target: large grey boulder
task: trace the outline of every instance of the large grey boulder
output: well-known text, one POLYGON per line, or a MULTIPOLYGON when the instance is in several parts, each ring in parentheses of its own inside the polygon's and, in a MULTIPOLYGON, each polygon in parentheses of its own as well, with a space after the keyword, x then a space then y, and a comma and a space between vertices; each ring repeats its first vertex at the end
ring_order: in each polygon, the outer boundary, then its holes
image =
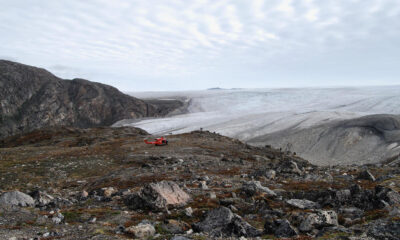
POLYGON ((334 211, 328 211, 320 210, 316 212, 308 214, 304 220, 300 223, 299 230, 303 232, 309 232, 313 230, 314 229, 320 229, 324 227, 337 226, 338 224, 338 217, 336 212, 334 211))
POLYGON ((161 211, 169 208, 184 207, 190 200, 192 198, 175 183, 170 181, 160 181, 162 182, 148 184, 142 188, 139 192, 128 196, 125 200, 125 204, 132 209, 148 209, 161 211))
POLYGON ((291 200, 287 200, 286 203, 293 207, 294 207, 302 209, 313 209, 320 208, 320 205, 318 203, 305 199, 289 199, 291 200))
POLYGON ((17 206, 24 207, 33 206, 36 204, 35 203, 34 199, 30 196, 24 193, 17 191, 11 191, 13 192, 9 192, 3 193, 0 197, 0 206, 17 206))
POLYGON ((193 229, 198 232, 205 232, 213 237, 230 236, 235 235, 233 236, 255 237, 261 235, 261 231, 258 230, 242 219, 239 215, 233 214, 231 210, 225 207, 221 207, 209 211, 203 221, 193 224, 193 229))
POLYGON ((198 232, 206 232, 211 234, 212 235, 217 235, 222 232, 226 230, 224 229, 231 223, 233 218, 234 218, 234 215, 231 210, 225 207, 221 207, 209 211, 206 216, 204 220, 200 222, 193 225, 193 229, 198 232))
POLYGON ((260 182, 258 181, 251 181, 243 183, 241 191, 242 190, 246 195, 251 196, 253 196, 258 193, 264 193, 268 195, 269 196, 276 196, 277 194, 273 191, 271 190, 267 187, 262 186, 260 182))

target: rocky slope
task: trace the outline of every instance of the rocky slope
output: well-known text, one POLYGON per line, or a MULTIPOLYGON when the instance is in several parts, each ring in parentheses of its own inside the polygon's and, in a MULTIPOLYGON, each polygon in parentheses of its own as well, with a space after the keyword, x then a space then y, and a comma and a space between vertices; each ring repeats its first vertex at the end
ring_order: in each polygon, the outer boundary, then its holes
POLYGON ((380 131, 370 130, 374 128, 374 123, 366 123, 372 126, 337 126, 338 122, 345 120, 343 124, 351 123, 360 117, 381 114, 373 117, 379 122, 385 122, 389 117, 382 114, 391 114, 393 119, 400 114, 400 86, 375 86, 371 87, 315 88, 271 89, 256 89, 166 92, 156 92, 134 93, 138 97, 169 98, 178 96, 190 99, 187 113, 166 118, 148 119, 118 122, 116 126, 127 126, 138 127, 155 134, 178 133, 188 132, 201 128, 261 146, 268 144, 285 149, 292 143, 291 150, 296 152, 313 163, 325 165, 348 164, 361 164, 380 161, 400 152, 395 143, 383 138, 380 131))
POLYGON ((179 101, 169 102, 165 104, 161 102, 155 103, 149 103, 122 93, 115 88, 110 86, 81 79, 65 80, 58 78, 46 70, 17 63, 3 60, 0 60, 0 138, 35 129, 48 126, 71 126, 80 127, 107 126, 112 124, 121 119, 151 117, 163 116, 182 105, 179 101))
POLYGON ((396 115, 372 115, 353 119, 331 122, 307 128, 298 128, 295 126, 288 129, 252 139, 248 142, 257 145, 263 145, 268 144, 286 150, 290 150, 318 165, 335 165, 339 164, 346 165, 356 164, 359 165, 371 163, 377 163, 383 160, 394 157, 399 156, 400 152, 400 116, 396 115))
POLYGON ((400 193, 400 158, 392 158, 381 164, 373 164, 354 167, 322 167, 313 165, 289 152, 284 152, 268 147, 254 147, 233 139, 209 132, 201 131, 168 136, 169 144, 161 147, 143 144, 143 139, 152 137, 142 130, 128 127, 118 128, 102 128, 87 129, 65 128, 52 128, 39 130, 23 135, 6 138, 0 144, 0 235, 5 239, 178 239, 279 239, 400 239, 400 193))

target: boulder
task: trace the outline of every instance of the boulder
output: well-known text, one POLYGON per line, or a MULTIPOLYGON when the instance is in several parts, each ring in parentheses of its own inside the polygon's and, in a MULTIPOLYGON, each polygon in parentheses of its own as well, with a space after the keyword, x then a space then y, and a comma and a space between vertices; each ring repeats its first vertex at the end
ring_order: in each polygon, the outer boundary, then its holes
POLYGON ((316 212, 308 214, 304 220, 300 223, 299 230, 303 232, 309 232, 313 230, 314 229, 320 229, 324 227, 337 226, 338 224, 338 217, 336 212, 334 211, 328 211, 320 210, 316 212))
POLYGON ((339 203, 345 203, 349 202, 349 201, 351 198, 351 191, 348 189, 341 189, 343 190, 339 190, 335 192, 335 200, 339 203))
POLYGON ((231 232, 237 236, 250 237, 256 237, 261 235, 263 233, 257 229, 249 224, 249 223, 243 220, 240 216, 235 214, 235 216, 232 221, 229 227, 230 232, 231 232))
POLYGON ((141 223, 138 225, 129 227, 125 229, 125 232, 132 235, 137 238, 141 239, 145 239, 154 236, 155 232, 155 228, 150 224, 147 224, 141 223))
POLYGON ((84 190, 80 193, 79 198, 81 200, 86 200, 88 198, 89 194, 86 190, 84 190))
POLYGON ((275 230, 278 228, 278 224, 277 223, 272 216, 267 215, 265 220, 264 229, 264 233, 269 235, 271 234, 275 234, 275 230))
POLYGON ((378 185, 378 186, 375 187, 375 195, 378 200, 383 201, 389 205, 393 205, 400 204, 400 194, 396 191, 386 187, 378 185))
POLYGON ((272 180, 275 179, 276 175, 276 171, 271 169, 272 170, 267 170, 265 173, 265 177, 268 179, 272 180))
POLYGON ((200 188, 203 190, 208 190, 208 187, 206 181, 200 181, 200 188))
POLYGON ((292 226, 288 220, 284 219, 285 220, 277 220, 276 223, 278 227, 276 229, 274 233, 276 237, 283 238, 293 237, 298 235, 298 233, 297 229, 292 226))
POLYGON ((395 217, 400 218, 400 207, 395 206, 393 207, 388 207, 387 209, 389 213, 388 215, 391 217, 395 217))
POLYGON ((354 184, 350 186, 350 191, 352 195, 358 194, 362 192, 363 190, 361 186, 357 184, 354 184))
POLYGON ((190 226, 186 223, 181 221, 173 220, 175 219, 170 219, 168 220, 167 220, 163 223, 161 225, 162 230, 168 233, 173 234, 181 234, 185 232, 190 229, 190 226))
POLYGON ((278 168, 278 171, 284 173, 288 173, 301 175, 302 173, 302 172, 298 167, 297 163, 293 161, 283 161, 278 168))
POLYGON ((53 223, 58 224, 62 223, 64 219, 64 215, 63 214, 59 212, 60 213, 58 213, 52 217, 52 219, 53 223))
POLYGON ((364 216, 364 211, 358 208, 354 207, 343 207, 338 210, 338 211, 343 217, 348 218, 353 220, 354 219, 358 219, 364 216))
POLYGON ((257 179, 261 177, 266 177, 266 178, 271 180, 275 178, 276 176, 276 171, 272 169, 258 169, 249 175, 257 179))
POLYGON ((397 192, 393 190, 391 191, 389 191, 386 195, 387 203, 388 201, 389 205, 393 205, 400 204, 400 194, 397 192))
POLYGON ((35 200, 35 205, 39 207, 42 207, 47 205, 51 203, 54 199, 55 198, 46 193, 39 190, 34 190, 36 191, 32 191, 29 195, 35 200))
POLYGON ((114 194, 118 192, 118 190, 116 188, 112 187, 104 187, 106 188, 102 188, 100 192, 101 196, 103 196, 109 198, 114 194))
POLYGON ((209 211, 203 221, 193 224, 193 229, 198 232, 205 232, 209 234, 213 237, 230 236, 232 235, 248 237, 253 237, 260 236, 261 232, 242 219, 239 215, 233 214, 231 210, 225 207, 221 207, 209 211))
POLYGON ((395 221, 379 219, 380 220, 373 221, 366 226, 367 231, 367 235, 374 238, 375 239, 388 239, 392 240, 399 239, 400 233, 400 223, 399 221, 395 221))
POLYGON ((374 176, 367 170, 360 172, 358 176, 357 175, 357 179, 365 180, 374 181, 376 180, 374 176))
POLYGON ((30 196, 24 193, 17 191, 11 191, 13 192, 9 192, 3 193, 0 197, 0 206, 20 206, 22 207, 35 206, 35 200, 30 196))
POLYGON ((184 212, 187 217, 192 217, 193 215, 193 209, 190 207, 186 208, 185 208, 184 212))
POLYGON ((205 232, 209 233, 214 236, 221 236, 224 231, 226 231, 227 226, 231 223, 234 217, 234 214, 228 208, 224 207, 219 207, 208 212, 204 220, 198 223, 193 224, 193 229, 198 232, 205 232))
POLYGON ((291 206, 302 209, 313 209, 320 208, 320 205, 317 203, 309 200, 303 199, 290 199, 285 202, 291 206))
POLYGON ((250 182, 245 182, 242 186, 242 192, 243 192, 248 196, 253 196, 258 193, 265 193, 269 196, 276 196, 277 194, 273 191, 271 190, 267 187, 262 186, 260 182, 258 181, 248 181, 250 182))
POLYGON ((215 193, 216 192, 208 192, 207 195, 208 198, 211 199, 216 199, 217 197, 215 193))
POLYGON ((190 196, 179 187, 176 183, 169 181, 163 181, 161 182, 148 184, 142 188, 139 192, 129 195, 125 199, 125 204, 132 209, 148 209, 161 211, 170 208, 182 207, 186 205, 190 200, 190 196))

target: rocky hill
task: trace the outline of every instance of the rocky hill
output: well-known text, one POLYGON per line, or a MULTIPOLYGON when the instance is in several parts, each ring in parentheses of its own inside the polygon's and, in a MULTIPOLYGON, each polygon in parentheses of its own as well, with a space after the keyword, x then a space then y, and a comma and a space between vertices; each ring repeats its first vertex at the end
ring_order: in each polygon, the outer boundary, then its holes
POLYGON ((46 70, 9 61, 0 60, 0 139, 12 135, 43 127, 54 126, 71 126, 84 128, 98 126, 107 126, 112 124, 119 120, 130 118, 154 117, 166 115, 169 112, 183 105, 178 101, 168 102, 166 109, 162 102, 155 103, 151 103, 123 94, 115 88, 110 86, 81 79, 65 80, 58 78, 46 70))
POLYGON ((318 165, 348 165, 355 164, 359 165, 373 163, 377 163, 400 155, 400 116, 396 115, 380 114, 361 117, 347 120, 335 121, 306 128, 298 128, 294 127, 255 138, 248 142, 257 145, 262 145, 269 144, 275 147, 292 151, 318 165))
POLYGON ((328 167, 316 166, 290 152, 285 152, 269 147, 256 147, 245 144, 237 140, 206 131, 200 131, 168 136, 168 145, 159 147, 144 144, 143 140, 151 137, 145 131, 131 127, 82 129, 61 127, 43 129, 17 136, 9 137, 0 142, 0 236, 4 239, 167 239, 179 240, 192 239, 344 239, 400 239, 400 158, 392 158, 383 163, 349 167, 344 166, 328 167))

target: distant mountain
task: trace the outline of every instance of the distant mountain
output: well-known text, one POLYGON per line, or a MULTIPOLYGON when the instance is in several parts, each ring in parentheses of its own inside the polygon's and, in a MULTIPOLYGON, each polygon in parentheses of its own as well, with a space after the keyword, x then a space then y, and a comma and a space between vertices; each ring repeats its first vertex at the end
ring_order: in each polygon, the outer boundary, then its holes
MULTIPOLYGON (((33 67, 10 61, 0 60, 0 139, 5 137, 39 128, 51 126, 71 126, 83 128, 98 126, 108 126, 119 120, 129 118, 155 117, 166 115, 174 106, 169 105, 167 110, 163 109, 163 104, 156 105, 124 94, 114 87, 82 79, 64 80, 57 77, 44 69, 33 67)), ((175 103, 176 108, 182 105, 178 103, 175 103)))
POLYGON ((206 90, 226 90, 224 89, 219 87, 215 87, 213 88, 209 88, 206 90))

